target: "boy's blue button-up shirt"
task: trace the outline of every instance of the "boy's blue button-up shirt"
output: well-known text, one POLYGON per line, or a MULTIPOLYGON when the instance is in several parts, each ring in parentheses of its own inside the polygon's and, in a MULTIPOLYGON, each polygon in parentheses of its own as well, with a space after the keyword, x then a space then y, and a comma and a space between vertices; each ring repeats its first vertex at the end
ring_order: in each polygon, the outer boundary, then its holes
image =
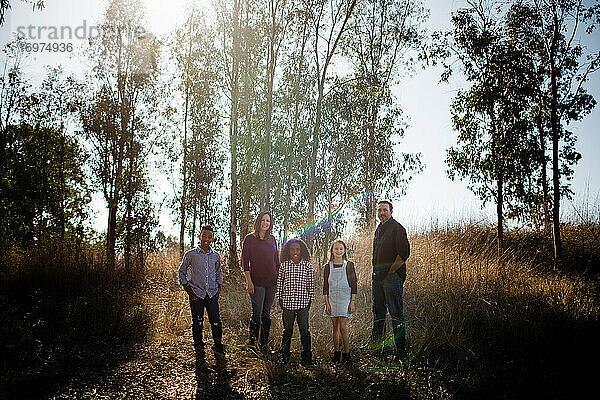
POLYGON ((210 248, 206 253, 199 246, 186 252, 183 258, 178 271, 178 283, 182 285, 189 285, 198 298, 205 298, 207 293, 211 298, 217 293, 219 285, 222 285, 223 279, 220 254, 210 248))

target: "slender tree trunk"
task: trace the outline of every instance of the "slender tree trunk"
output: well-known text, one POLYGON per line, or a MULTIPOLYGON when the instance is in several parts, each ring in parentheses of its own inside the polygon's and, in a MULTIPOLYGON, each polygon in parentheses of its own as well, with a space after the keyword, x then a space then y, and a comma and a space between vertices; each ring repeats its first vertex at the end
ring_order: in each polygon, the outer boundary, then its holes
POLYGON ((125 92, 124 75, 122 71, 121 60, 122 39, 119 33, 117 39, 119 43, 119 52, 117 60, 117 91, 120 121, 120 131, 118 131, 117 124, 111 125, 117 130, 116 135, 118 135, 117 148, 113 150, 117 159, 112 161, 117 165, 111 171, 114 175, 112 192, 107 199, 109 210, 107 233, 107 259, 108 263, 111 268, 115 268, 116 253, 115 255, 116 245, 116 228, 118 205, 121 193, 121 175, 123 164, 125 141, 125 134, 127 131, 127 127, 125 119, 124 90, 125 92))
MULTIPOLYGON (((316 106, 316 110, 315 125, 313 130, 311 160, 309 166, 309 196, 308 200, 309 210, 308 216, 309 222, 314 221, 315 214, 316 192, 316 160, 318 151, 320 136, 320 127, 322 115, 323 92, 328 68, 332 58, 336 51, 337 46, 344 33, 346 25, 356 5, 357 0, 353 0, 350 4, 345 7, 343 12, 344 18, 337 34, 334 39, 334 30, 337 20, 333 20, 329 38, 327 42, 327 52, 323 63, 322 70, 320 70, 319 63, 319 49, 318 45, 320 16, 316 25, 315 44, 314 48, 317 65, 317 74, 318 96, 316 106)), ((312 249, 314 246, 314 236, 309 239, 308 245, 312 249)))
POLYGON ((497 188, 497 224, 498 246, 498 256, 501 256, 504 248, 504 244, 503 213, 503 187, 504 175, 502 170, 498 171, 497 188))
MULTIPOLYGON (((251 222, 252 218, 250 211, 252 199, 251 189, 246 185, 245 189, 239 194, 241 206, 241 212, 238 216, 239 220, 239 242, 241 246, 245 237, 248 233, 248 227, 251 222)), ((243 146, 247 149, 251 147, 253 142, 252 135, 252 107, 250 99, 252 90, 247 80, 243 87, 243 99, 242 104, 244 105, 242 109, 243 115, 243 123, 245 127, 245 134, 243 146)), ((242 176, 250 177, 252 172, 250 170, 252 165, 254 154, 250 151, 246 151, 244 161, 242 165, 242 176)), ((250 66, 249 60, 250 56, 249 51, 244 52, 243 59, 242 75, 245 77, 249 76, 250 66)), ((247 12, 245 20, 246 24, 244 28, 248 30, 247 22, 249 17, 247 12)), ((263 199, 260 197, 259 202, 263 199)))
POLYGON ((116 231, 117 207, 117 201, 113 199, 109 201, 109 208, 107 228, 107 259, 109 267, 114 268, 115 264, 116 231))
POLYGON ((273 89, 275 69, 276 59, 275 49, 276 11, 274 0, 270 0, 269 5, 271 20, 268 54, 266 71, 267 85, 267 93, 265 127, 265 136, 262 161, 263 183, 263 190, 261 194, 261 206, 262 210, 268 210, 270 206, 271 177, 270 170, 271 136, 272 115, 273 105, 273 89))
POLYGON ((504 239, 503 235, 504 231, 503 226, 503 187, 504 173, 503 168, 504 164, 502 158, 502 139, 499 135, 495 117, 494 105, 489 108, 489 113, 491 124, 493 159, 496 177, 496 196, 497 228, 497 234, 498 244, 497 251, 499 260, 504 248, 504 239))
POLYGON ((187 151, 187 125, 188 117, 189 95, 189 88, 187 87, 188 83, 186 83, 184 122, 183 156, 183 166, 182 170, 183 178, 180 211, 180 256, 183 256, 185 245, 184 243, 185 239, 186 214, 187 192, 188 181, 187 176, 187 166, 188 162, 187 151))
POLYGON ((324 248, 322 264, 325 264, 327 261, 327 252, 328 244, 331 239, 332 223, 333 223, 332 216, 332 211, 333 207, 332 200, 331 185, 326 182, 326 186, 328 205, 328 226, 325 232, 324 248))
POLYGON ((195 247, 196 230, 197 212, 197 207, 198 203, 197 196, 193 196, 193 216, 191 234, 191 248, 195 247))
POLYGON ((229 251, 229 271, 237 271, 239 268, 239 262, 237 254, 237 242, 236 238, 237 216, 236 210, 237 206, 237 193, 238 189, 237 166, 237 147, 238 125, 238 106, 239 62, 239 48, 240 44, 239 25, 239 20, 240 0, 234 0, 233 13, 233 35, 232 58, 231 95, 231 110, 230 133, 231 171, 230 216, 229 235, 230 242, 229 251))
POLYGON ((286 180, 286 191, 287 193, 285 201, 284 218, 284 235, 288 234, 290 223, 290 215, 292 192, 292 162, 295 161, 295 141, 297 136, 300 111, 300 83, 302 76, 304 56, 304 53, 308 37, 306 33, 308 22, 308 13, 304 23, 301 38, 301 46, 298 61, 298 65, 296 79, 294 87, 294 112, 292 132, 289 145, 291 150, 287 155, 286 165, 287 169, 286 180))
POLYGON ((556 64, 556 57, 559 34, 558 19, 555 1, 553 4, 553 17, 554 21, 553 34, 550 52, 551 101, 551 120, 552 142, 553 190, 553 208, 552 212, 553 226, 553 237, 555 264, 558 262, 562 254, 562 244, 560 234, 560 183, 559 160, 559 132, 560 128, 558 118, 558 90, 557 77, 559 73, 556 64))
MULTIPOLYGON (((111 187, 107 190, 106 198, 109 210, 107 232, 107 261, 109 267, 114 268, 116 259, 116 227, 118 206, 121 200, 122 188, 122 176, 124 152, 124 142, 123 135, 120 135, 115 148, 113 150, 116 158, 113 162, 113 167, 111 171, 113 177, 111 187)), ((113 121, 109 121, 110 129, 118 129, 113 121)))
POLYGON ((549 204, 549 191, 547 173, 547 163, 545 149, 546 151, 545 134, 543 129, 541 115, 537 119, 537 126, 539 135, 541 154, 542 152, 541 164, 542 196, 542 209, 543 215, 542 219, 544 228, 544 231, 548 232, 550 228, 551 224, 549 210, 548 206, 549 204))
POLYGON ((262 210, 268 210, 270 206, 271 177, 270 168, 271 138, 271 133, 272 113, 273 103, 272 99, 273 95, 273 79, 274 77, 272 72, 267 72, 270 75, 267 90, 267 105, 265 127, 265 137, 264 142, 262 170, 263 176, 263 190, 261 194, 261 206, 262 210))
MULTIPOLYGON (((308 222, 313 222, 315 215, 316 189, 316 166, 320 135, 320 129, 322 108, 324 84, 320 81, 318 85, 318 95, 316 109, 315 125, 313 131, 311 157, 309 167, 309 179, 308 218, 308 222)), ((308 240, 308 244, 311 250, 314 248, 314 236, 311 236, 308 240)))
POLYGON ((180 213, 180 256, 183 256, 185 248, 185 237, 186 215, 187 191, 188 182, 187 171, 188 158, 187 153, 187 130, 189 110, 190 83, 189 74, 192 40, 192 20, 189 21, 188 38, 188 48, 186 64, 185 93, 184 116, 184 127, 183 150, 183 165, 182 172, 183 176, 181 202, 180 213))
POLYGON ((375 176, 374 178, 375 155, 375 132, 377 120, 378 108, 378 104, 372 104, 370 115, 371 116, 368 128, 368 143, 366 159, 367 159, 367 171, 365 171, 366 183, 365 187, 366 191, 366 211, 365 220, 367 224, 367 228, 370 229, 374 228, 375 224, 375 205, 376 201, 374 192, 375 176))
POLYGON ((284 211, 284 221, 283 225, 284 231, 284 237, 286 237, 289 231, 290 219, 291 200, 292 192, 292 181, 291 177, 292 173, 292 160, 295 159, 295 153, 294 146, 296 133, 293 127, 289 145, 290 150, 287 155, 286 164, 286 182, 285 186, 286 190, 285 202, 284 211))
MULTIPOLYGON (((125 228, 124 255, 124 262, 126 271, 130 271, 131 263, 131 243, 132 239, 131 236, 132 204, 132 179, 131 172, 128 172, 127 185, 128 188, 126 193, 125 212, 124 216, 125 228)), ((129 166, 132 168, 132 165, 129 166)))
POLYGON ((240 243, 242 243, 244 238, 249 232, 248 226, 251 222, 251 218, 249 214, 250 204, 250 199, 247 193, 242 200, 242 212, 240 218, 240 243))
POLYGON ((126 272, 131 270, 131 252, 133 238, 132 237, 133 200, 136 190, 134 186, 134 172, 136 169, 137 158, 134 139, 135 129, 135 114, 133 108, 128 108, 128 112, 132 115, 128 116, 128 121, 132 121, 128 129, 128 150, 126 153, 128 158, 127 181, 126 201, 125 228, 124 259, 126 272))
POLYGON ((61 144, 59 156, 59 169, 60 191, 60 207, 59 214, 60 236, 60 243, 61 251, 60 257, 62 257, 64 240, 65 236, 66 227, 65 204, 65 188, 66 184, 65 181, 64 164, 65 142, 65 137, 64 126, 61 122, 60 130, 59 130, 61 137, 61 144))

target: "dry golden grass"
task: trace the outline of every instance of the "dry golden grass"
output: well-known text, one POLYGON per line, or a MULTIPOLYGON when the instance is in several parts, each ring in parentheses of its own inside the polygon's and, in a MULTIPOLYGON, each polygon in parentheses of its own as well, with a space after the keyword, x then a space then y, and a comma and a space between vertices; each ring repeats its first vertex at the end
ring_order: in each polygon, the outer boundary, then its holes
MULTIPOLYGON (((545 266, 537 250, 513 245, 520 238, 532 248, 536 237, 528 237, 523 233, 508 232, 510 246, 499 260, 496 254, 494 231, 491 227, 464 226, 434 231, 411 237, 411 251, 404 297, 411 362, 403 369, 403 374, 414 386, 411 393, 424 397, 452 395, 468 397, 488 394, 492 392, 504 393, 509 397, 528 392, 539 385, 546 385, 543 393, 563 393, 564 388, 554 379, 567 364, 581 362, 581 352, 598 350, 591 338, 596 330, 600 308, 597 279, 580 274, 556 272, 545 266), (565 337, 574 341, 565 345, 565 337)), ((245 393, 272 393, 267 389, 290 383, 290 373, 269 359, 262 358, 240 345, 246 341, 250 304, 240 274, 228 278, 220 302, 221 313, 226 327, 226 343, 233 349, 231 359, 245 371, 245 382, 253 382, 252 389, 245 393)), ((389 374, 397 374, 397 369, 358 348, 369 338, 372 321, 370 277, 371 277, 371 231, 361 237, 348 240, 351 259, 356 263, 359 282, 356 314, 349 322, 351 348, 362 371, 385 371, 389 374)), ((150 282, 163 282, 161 291, 152 298, 149 308, 154 310, 155 334, 164 339, 178 337, 190 329, 189 312, 184 293, 173 283, 179 260, 176 255, 151 262, 150 282)), ((316 267, 316 298, 311 308, 310 323, 313 352, 322 365, 326 365, 332 350, 330 320, 322 315, 324 305, 321 293, 322 265, 313 262, 316 267)), ((272 346, 278 348, 282 329, 280 309, 273 307, 272 346)), ((301 350, 297 330, 292 343, 292 351, 297 353, 301 350)))
MULTIPOLYGON (((589 371, 582 367, 586 357, 598 353, 598 346, 593 338, 597 332, 600 303, 597 278, 587 278, 581 275, 553 271, 542 263, 534 248, 528 248, 529 256, 515 246, 507 248, 500 260, 496 255, 495 231, 490 227, 465 226, 422 234, 412 238, 412 256, 408 264, 409 275, 405 289, 405 304, 409 335, 413 324, 423 328, 425 341, 420 355, 426 362, 464 378, 470 392, 502 392, 508 397, 546 393, 552 397, 565 395, 572 390, 570 380, 589 385, 586 378, 589 371)), ((510 241, 514 241, 520 237, 513 232, 510 241)), ((570 266, 569 270, 582 270, 576 266, 570 266)))
MULTIPOLYGON (((586 361, 600 357, 597 339, 600 309, 598 266, 598 224, 565 227, 566 260, 558 271, 554 270, 548 252, 548 239, 541 233, 508 231, 507 249, 499 259, 496 255, 495 233, 492 227, 466 226, 447 227, 412 236, 404 298, 410 359, 402 368, 390 361, 392 357, 360 349, 371 333, 371 254, 372 232, 348 240, 350 258, 356 264, 359 281, 356 313, 349 323, 351 350, 356 360, 350 368, 338 368, 329 362, 332 353, 331 322, 323 315, 322 266, 316 262, 316 297, 310 311, 311 346, 318 364, 312 370, 298 367, 300 344, 297 328, 291 345, 296 362, 284 368, 276 357, 267 357, 246 346, 250 302, 240 272, 227 275, 219 305, 224 323, 224 341, 228 351, 227 366, 217 376, 193 374, 191 320, 187 296, 177 283, 176 273, 181 259, 177 253, 150 255, 143 271, 106 270, 101 260, 88 254, 59 254, 52 249, 40 249, 2 261, 0 295, 2 337, 9 355, 2 367, 4 384, 15 395, 42 393, 48 395, 75 385, 64 378, 77 371, 84 393, 97 390, 89 375, 98 368, 114 369, 118 384, 109 380, 103 392, 109 397, 125 393, 136 399, 145 391, 161 398, 170 393, 188 393, 194 380, 198 390, 218 391, 225 396, 263 399, 308 397, 329 398, 466 398, 575 397, 594 382, 593 371, 584 367, 586 361), (214 379, 222 383, 205 388, 214 379)), ((279 347, 282 332, 281 311, 275 305, 272 314, 271 348, 279 347)), ((211 342, 207 323, 204 336, 211 342)))

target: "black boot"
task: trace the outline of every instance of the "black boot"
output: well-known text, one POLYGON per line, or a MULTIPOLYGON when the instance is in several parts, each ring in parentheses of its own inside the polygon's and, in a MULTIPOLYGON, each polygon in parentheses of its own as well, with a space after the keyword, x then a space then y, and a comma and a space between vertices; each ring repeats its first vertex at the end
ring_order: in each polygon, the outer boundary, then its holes
POLYGON ((290 352, 282 352, 281 355, 281 359, 283 364, 287 365, 290 361, 291 356, 290 352))
POLYGON ((200 345, 194 344, 194 347, 195 355, 198 356, 204 357, 204 343, 203 343, 200 345))
POLYGON ((375 321, 373 325, 373 328, 370 340, 371 340, 372 343, 377 343, 381 341, 384 337, 385 335, 386 322, 387 321, 384 320, 380 321, 375 321))
POLYGON ((312 352, 310 351, 302 351, 301 356, 301 365, 305 366, 306 367, 310 367, 314 365, 314 363, 312 357, 312 352))
POLYGON ((342 353, 342 358, 341 362, 344 364, 349 364, 351 361, 351 357, 349 352, 347 353, 342 353))
POLYGON ((260 322, 254 319, 252 317, 249 324, 249 344, 250 346, 254 346, 258 337, 260 328, 260 322))
POLYGON ((204 351, 205 344, 203 340, 203 319, 198 318, 192 321, 192 332, 193 336, 194 348, 196 354, 200 353, 204 351))
POLYGON ((266 351, 264 352, 268 351, 269 333, 270 335, 271 319, 269 318, 263 317, 262 320, 260 334, 260 346, 261 350, 266 351))
POLYGON ((398 340, 400 341, 396 341, 396 346, 394 358, 396 363, 403 363, 407 358, 407 354, 405 346, 405 340, 398 340))
POLYGON ((215 354, 215 356, 222 357, 226 356, 225 355, 225 350, 223 344, 220 342, 216 343, 211 347, 211 348, 215 354))
POLYGON ((341 360, 341 352, 339 351, 334 351, 334 353, 332 361, 334 363, 339 363, 341 360))
POLYGON ((401 363, 405 361, 407 356, 406 350, 406 346, 405 331, 403 325, 398 325, 400 326, 395 327, 394 331, 395 353, 395 361, 401 363))
POLYGON ((374 321, 371 335, 368 342, 361 346, 365 349, 372 350, 381 350, 381 343, 385 335, 386 322, 384 319, 379 321, 374 321))

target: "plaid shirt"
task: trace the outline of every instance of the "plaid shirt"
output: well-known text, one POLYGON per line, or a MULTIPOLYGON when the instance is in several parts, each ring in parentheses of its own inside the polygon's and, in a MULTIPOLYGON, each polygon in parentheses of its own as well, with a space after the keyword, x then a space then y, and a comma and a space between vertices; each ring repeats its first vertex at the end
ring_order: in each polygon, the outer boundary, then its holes
POLYGON ((277 289, 276 298, 283 301, 283 308, 289 310, 297 310, 306 308, 314 297, 314 273, 312 264, 307 261, 301 260, 298 265, 289 260, 282 263, 279 272, 277 282, 277 289))

